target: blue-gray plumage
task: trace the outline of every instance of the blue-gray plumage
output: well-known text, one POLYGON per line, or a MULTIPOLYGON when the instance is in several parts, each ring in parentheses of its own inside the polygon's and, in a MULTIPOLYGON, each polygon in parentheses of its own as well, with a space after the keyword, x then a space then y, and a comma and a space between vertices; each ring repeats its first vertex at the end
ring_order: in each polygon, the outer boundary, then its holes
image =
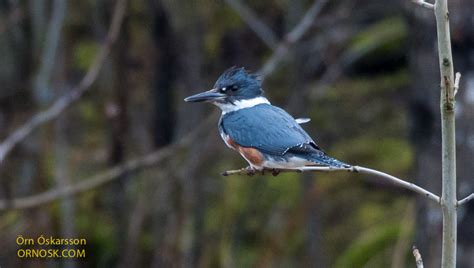
POLYGON ((249 108, 227 113, 222 116, 219 126, 224 133, 228 135, 237 143, 242 146, 257 148, 262 152, 274 155, 282 156, 290 149, 294 147, 306 144, 310 144, 316 149, 318 149, 314 142, 311 138, 290 115, 280 108, 267 104, 260 104, 249 108))
POLYGON ((232 68, 223 73, 215 84, 214 89, 188 97, 184 101, 209 101, 220 107, 222 111, 222 115, 218 125, 221 136, 227 145, 241 154, 249 163, 251 167, 257 169, 270 168, 298 168, 311 165, 338 167, 349 167, 351 166, 326 155, 313 140, 301 127, 295 119, 281 108, 271 105, 267 99, 263 97, 263 91, 261 87, 261 80, 256 76, 248 73, 242 68, 232 68))

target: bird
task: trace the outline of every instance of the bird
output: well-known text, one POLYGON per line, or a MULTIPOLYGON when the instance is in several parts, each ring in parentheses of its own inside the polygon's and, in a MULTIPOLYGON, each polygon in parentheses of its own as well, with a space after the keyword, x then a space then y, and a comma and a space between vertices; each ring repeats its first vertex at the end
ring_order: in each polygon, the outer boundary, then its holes
POLYGON ((231 67, 220 75, 212 89, 185 98, 184 102, 209 102, 220 108, 222 112, 218 124, 218 129, 221 137, 226 145, 240 154, 249 164, 248 169, 254 171, 270 170, 301 169, 308 166, 318 166, 334 168, 348 168, 352 166, 327 155, 300 125, 309 121, 309 119, 294 118, 283 109, 273 105, 264 95, 261 77, 257 74, 251 73, 242 67, 231 67))

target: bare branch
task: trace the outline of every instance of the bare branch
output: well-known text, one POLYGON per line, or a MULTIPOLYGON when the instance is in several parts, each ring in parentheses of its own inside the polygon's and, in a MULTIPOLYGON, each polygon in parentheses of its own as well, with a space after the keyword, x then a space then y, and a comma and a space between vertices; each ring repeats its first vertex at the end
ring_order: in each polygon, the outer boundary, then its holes
POLYGON ((457 72, 455 75, 454 89, 454 93, 455 97, 457 93, 458 92, 459 86, 461 75, 461 73, 457 72))
POLYGON ((426 2, 423 0, 413 0, 414 3, 429 9, 434 10, 434 5, 430 3, 426 2))
POLYGON ((256 174, 265 175, 266 173, 270 173, 276 177, 279 173, 286 172, 295 172, 299 173, 304 172, 331 172, 338 171, 357 172, 356 167, 344 168, 338 168, 313 166, 308 166, 306 167, 299 168, 277 169, 269 169, 257 170, 247 167, 248 168, 243 168, 236 170, 229 170, 222 173, 223 176, 242 175, 252 176, 256 174))
POLYGON ((189 146, 203 130, 207 130, 216 120, 214 116, 210 116, 203 123, 178 141, 146 155, 128 161, 120 165, 115 166, 91 177, 78 180, 78 183, 49 190, 42 193, 30 196, 17 198, 9 200, 0 200, 0 211, 4 210, 23 209, 35 207, 50 203, 56 200, 85 192, 103 185, 119 178, 124 174, 128 174, 141 169, 155 165, 168 158, 173 156, 173 152, 182 148, 189 146))
POLYGON ((287 55, 289 47, 300 40, 304 34, 308 31, 318 15, 322 9, 326 4, 329 0, 316 0, 306 13, 298 24, 286 35, 284 39, 277 47, 274 52, 264 65, 258 72, 264 77, 274 71, 274 70, 283 58, 287 55))
POLYGON ((43 205, 64 197, 69 197, 98 187, 121 177, 123 174, 135 171, 142 168, 155 164, 169 156, 171 153, 177 146, 170 146, 137 159, 131 160, 122 165, 116 166, 89 178, 82 180, 78 183, 46 191, 42 193, 26 197, 22 197, 9 200, 4 200, 0 201, 0 210, 26 209, 43 205))
POLYGON ((104 43, 101 47, 88 71, 79 84, 75 87, 67 94, 59 99, 51 106, 47 109, 35 115, 25 123, 10 134, 0 145, 0 164, 4 162, 5 157, 9 154, 14 147, 28 136, 32 132, 41 125, 50 121, 61 115, 61 113, 82 96, 90 87, 96 79, 103 64, 110 51, 111 46, 117 38, 118 34, 120 30, 126 7, 126 0, 119 0, 115 6, 114 13, 111 23, 110 30, 104 43))
MULTIPOLYGON (((195 137, 203 129, 201 127, 192 131, 188 135, 177 142, 169 145, 147 155, 127 161, 126 163, 111 168, 98 174, 88 178, 77 180, 81 182, 64 187, 60 187, 46 191, 42 193, 30 196, 17 198, 10 200, 0 200, 0 210, 6 210, 25 209, 44 205, 65 197, 69 197, 78 194, 94 189, 120 178, 123 174, 127 174, 151 166, 155 165, 168 158, 177 150, 185 147, 189 145, 195 137)), ((211 124, 202 124, 208 128, 211 124)))
POLYGON ((416 247, 417 246, 413 246, 413 251, 412 251, 415 258, 416 263, 416 267, 419 268, 424 268, 423 263, 421 255, 419 251, 416 247))
POLYGON ((438 203, 440 202, 440 197, 421 187, 417 185, 403 180, 393 176, 380 171, 375 170, 368 168, 357 166, 353 166, 349 168, 316 167, 307 166, 307 167, 298 168, 290 169, 271 169, 259 171, 256 171, 249 168, 242 168, 244 169, 226 171, 222 173, 223 176, 236 175, 254 175, 255 173, 259 173, 263 175, 267 172, 269 172, 275 176, 282 172, 339 172, 343 171, 355 173, 360 173, 375 176, 387 180, 392 183, 403 188, 407 189, 422 195, 435 202, 438 203))
POLYGON ((409 182, 403 180, 393 176, 380 171, 374 170, 369 168, 361 167, 356 167, 358 168, 360 173, 366 173, 364 174, 374 175, 378 177, 383 178, 388 180, 394 184, 412 191, 422 195, 426 197, 439 204, 440 202, 440 197, 421 187, 413 183, 409 182))
POLYGON ((267 46, 273 50, 276 49, 278 43, 278 39, 270 28, 265 25, 251 9, 239 0, 225 0, 226 3, 233 8, 236 12, 246 23, 257 35, 267 46))
POLYGON ((326 4, 329 1, 325 0, 316 0, 313 4, 308 10, 296 27, 289 33, 285 36, 286 41, 290 43, 294 43, 301 39, 304 34, 308 31, 315 21, 315 19, 322 9, 326 4))
POLYGON ((463 199, 462 199, 457 202, 457 206, 460 206, 465 204, 470 201, 474 199, 474 193, 471 194, 463 199))

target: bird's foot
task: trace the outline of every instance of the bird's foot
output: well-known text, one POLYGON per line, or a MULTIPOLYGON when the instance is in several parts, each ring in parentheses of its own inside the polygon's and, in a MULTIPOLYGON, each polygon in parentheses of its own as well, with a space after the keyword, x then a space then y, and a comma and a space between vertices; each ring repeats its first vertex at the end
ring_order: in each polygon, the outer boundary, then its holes
POLYGON ((253 167, 249 166, 245 168, 245 172, 246 172, 248 176, 252 176, 255 175, 256 171, 253 167))
POLYGON ((280 170, 276 169, 272 169, 272 175, 274 176, 278 176, 280 174, 280 170))

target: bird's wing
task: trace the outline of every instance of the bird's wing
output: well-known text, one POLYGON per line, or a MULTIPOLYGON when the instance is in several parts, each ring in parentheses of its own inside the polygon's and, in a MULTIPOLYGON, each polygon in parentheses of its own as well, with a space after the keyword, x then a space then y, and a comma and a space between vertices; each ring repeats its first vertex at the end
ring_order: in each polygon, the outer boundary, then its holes
POLYGON ((233 141, 241 146, 255 148, 265 153, 276 155, 284 155, 288 150, 300 148, 302 150, 319 150, 319 148, 311 138, 301 127, 295 119, 282 109, 268 104, 261 104, 253 107, 239 110, 238 111, 224 114, 220 121, 219 126, 224 133, 230 137, 233 141))

